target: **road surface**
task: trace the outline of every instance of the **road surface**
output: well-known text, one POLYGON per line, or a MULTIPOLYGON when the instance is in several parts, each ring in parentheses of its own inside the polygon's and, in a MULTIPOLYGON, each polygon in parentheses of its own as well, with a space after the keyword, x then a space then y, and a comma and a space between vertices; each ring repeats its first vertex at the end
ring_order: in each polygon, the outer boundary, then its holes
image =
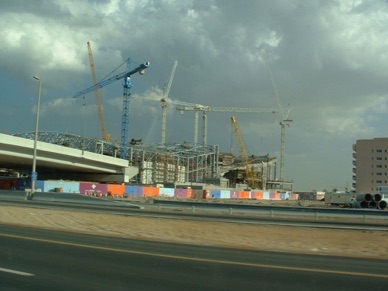
POLYGON ((388 261, 367 259, 304 255, 183 245, 78 234, 4 225, 0 225, 0 278, 1 290, 212 290, 386 290, 388 285, 388 261))

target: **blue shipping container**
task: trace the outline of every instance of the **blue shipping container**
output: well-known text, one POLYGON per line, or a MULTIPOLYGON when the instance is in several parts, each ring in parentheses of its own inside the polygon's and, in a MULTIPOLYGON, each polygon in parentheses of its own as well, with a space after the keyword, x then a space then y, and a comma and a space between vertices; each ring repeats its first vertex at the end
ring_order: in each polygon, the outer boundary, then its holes
POLYGON ((220 199, 221 197, 221 190, 210 190, 210 197, 208 198, 213 199, 220 199))

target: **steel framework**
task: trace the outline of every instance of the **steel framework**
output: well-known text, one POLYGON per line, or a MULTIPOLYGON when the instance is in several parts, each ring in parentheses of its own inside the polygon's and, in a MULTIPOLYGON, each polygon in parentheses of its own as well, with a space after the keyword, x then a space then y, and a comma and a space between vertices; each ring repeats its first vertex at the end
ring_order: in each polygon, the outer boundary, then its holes
MULTIPOLYGON (((209 146, 196 145, 192 143, 170 143, 166 144, 147 144, 133 145, 129 147, 128 154, 129 165, 139 167, 139 174, 136 181, 141 184, 172 183, 188 183, 192 182, 199 183, 204 182, 208 179, 213 179, 218 177, 218 160, 219 150, 217 145, 209 146)), ((44 142, 111 156, 118 157, 120 146, 110 141, 105 141, 98 138, 85 137, 68 133, 47 131, 38 133, 38 140, 44 142)), ((27 132, 13 135, 34 140, 34 132, 27 132)))

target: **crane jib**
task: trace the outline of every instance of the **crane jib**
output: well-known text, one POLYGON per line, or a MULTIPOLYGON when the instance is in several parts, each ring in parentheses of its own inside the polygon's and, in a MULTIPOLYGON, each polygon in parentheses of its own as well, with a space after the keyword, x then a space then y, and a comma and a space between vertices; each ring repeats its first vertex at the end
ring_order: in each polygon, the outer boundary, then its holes
POLYGON ((144 70, 150 66, 150 62, 146 62, 139 65, 139 66, 132 70, 128 72, 124 72, 105 80, 101 81, 95 85, 81 91, 77 93, 72 98, 76 98, 93 91, 98 88, 101 88, 114 82, 139 72, 142 76, 144 74, 144 70))

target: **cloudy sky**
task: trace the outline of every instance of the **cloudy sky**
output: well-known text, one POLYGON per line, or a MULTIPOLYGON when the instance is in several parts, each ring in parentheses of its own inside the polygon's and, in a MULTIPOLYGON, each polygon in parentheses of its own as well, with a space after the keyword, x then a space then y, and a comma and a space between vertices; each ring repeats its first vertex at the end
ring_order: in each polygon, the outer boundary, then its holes
MULTIPOLYGON (((87 49, 87 40, 91 43, 98 80, 125 71, 125 66, 119 67, 128 57, 132 58, 132 66, 148 61, 152 64, 144 76, 136 75, 132 77, 134 99, 131 104, 130 123, 130 138, 142 138, 145 143, 160 142, 161 107, 159 101, 162 90, 168 80, 175 60, 178 64, 169 95, 171 100, 211 106, 269 108, 278 108, 278 94, 284 117, 288 113, 293 122, 286 132, 285 178, 295 182, 294 191, 305 191, 352 187, 352 145, 359 139, 387 137, 388 47, 388 3, 384 0, 286 0, 282 1, 250 0, 98 0, 94 1, 70 0, 1 0, 0 5, 0 39, 0 132, 12 134, 33 131, 35 127, 35 114, 39 84, 32 76, 40 76, 42 83, 40 130, 68 132, 79 135, 100 136, 98 117, 93 93, 77 99, 71 98, 74 94, 92 85, 87 49)), ((279 156, 281 114, 235 113, 250 154, 279 156)), ((121 80, 102 88, 101 92, 105 123, 113 138, 119 139, 121 130, 122 84, 121 80)), ((208 144, 218 144, 224 153, 233 149, 234 154, 239 154, 231 132, 230 113, 213 112, 208 114, 208 144)), ((172 104, 168 109, 167 142, 194 141, 194 112, 179 113, 172 104)))

